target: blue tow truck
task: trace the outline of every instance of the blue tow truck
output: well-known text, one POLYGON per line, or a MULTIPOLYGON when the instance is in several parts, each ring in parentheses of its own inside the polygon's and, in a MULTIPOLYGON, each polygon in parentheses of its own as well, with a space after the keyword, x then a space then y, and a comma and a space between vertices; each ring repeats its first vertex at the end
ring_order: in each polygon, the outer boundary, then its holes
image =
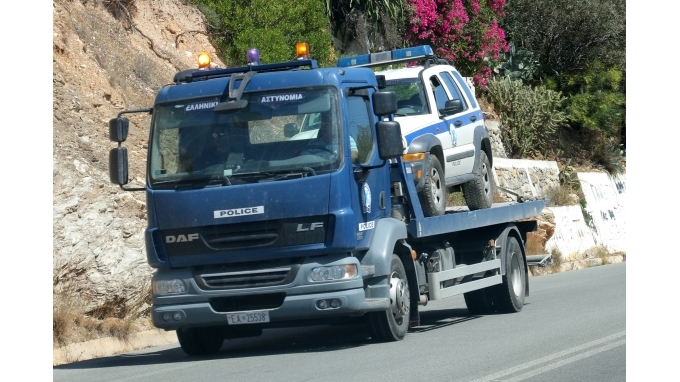
MULTIPOLYGON (((538 227, 535 219, 547 202, 540 200, 475 210, 448 208, 443 215, 426 217, 421 207, 411 164, 403 161, 404 145, 399 122, 394 119, 397 108, 395 92, 385 91, 386 79, 363 67, 320 68, 308 55, 309 46, 300 42, 296 61, 261 64, 257 48, 248 50, 248 66, 213 69, 202 54, 199 68, 176 73, 174 83, 159 90, 153 108, 121 111, 109 124, 110 139, 118 145, 109 152, 110 180, 124 190, 146 192, 148 226, 145 232, 147 263, 153 268, 151 317, 155 327, 175 331, 182 349, 190 356, 218 352, 225 339, 259 336, 264 328, 364 321, 374 341, 395 341, 403 339, 409 328, 420 325, 419 305, 462 293, 471 314, 520 311, 529 292, 525 247, 526 235, 538 227), (145 187, 129 187, 127 149, 122 144, 128 136, 130 112, 151 114, 145 187), (307 132, 311 126, 319 126, 314 134, 307 132)), ((391 53, 409 57, 408 48, 391 53)))

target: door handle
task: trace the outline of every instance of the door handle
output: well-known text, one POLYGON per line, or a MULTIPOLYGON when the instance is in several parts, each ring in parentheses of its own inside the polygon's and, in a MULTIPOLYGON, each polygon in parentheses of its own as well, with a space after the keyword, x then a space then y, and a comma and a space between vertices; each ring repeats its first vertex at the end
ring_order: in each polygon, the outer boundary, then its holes
POLYGON ((456 120, 454 123, 454 124, 456 127, 460 127, 462 124, 463 123, 459 120, 456 120))
POLYGON ((475 122, 477 118, 475 117, 477 116, 472 115, 470 118, 471 121, 474 122, 475 122))

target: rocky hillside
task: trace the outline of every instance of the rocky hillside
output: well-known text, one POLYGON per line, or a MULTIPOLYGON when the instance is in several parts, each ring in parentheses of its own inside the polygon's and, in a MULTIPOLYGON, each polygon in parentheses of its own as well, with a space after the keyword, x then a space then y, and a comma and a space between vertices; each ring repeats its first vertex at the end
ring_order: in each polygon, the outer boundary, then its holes
MULTIPOLYGON (((150 108, 158 88, 171 82, 176 71, 195 67, 195 58, 202 51, 208 52, 217 61, 216 55, 205 34, 204 20, 200 12, 179 0, 54 0, 53 5, 53 260, 55 292, 69 287, 87 311, 134 306, 137 310, 144 310, 144 301, 137 301, 140 290, 145 290, 141 280, 148 280, 152 270, 145 262, 143 233, 146 223, 145 197, 143 192, 125 192, 110 183, 108 177, 108 151, 116 145, 108 140, 108 120, 124 109, 150 108), (121 3, 128 4, 127 8, 118 8, 121 3)), ((131 117, 130 135, 126 143, 130 156, 130 176, 138 185, 143 183, 149 122, 147 117, 131 117)))

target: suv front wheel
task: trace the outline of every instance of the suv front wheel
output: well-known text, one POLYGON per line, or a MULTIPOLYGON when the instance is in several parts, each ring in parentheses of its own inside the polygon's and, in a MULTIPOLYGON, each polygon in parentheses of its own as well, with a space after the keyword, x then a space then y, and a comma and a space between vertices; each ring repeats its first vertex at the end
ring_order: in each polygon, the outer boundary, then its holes
POLYGON ((490 208, 493 204, 494 188, 494 183, 491 165, 486 153, 482 150, 480 153, 480 164, 477 170, 476 178, 462 185, 463 193, 465 200, 470 211, 474 210, 490 208))
POLYGON ((425 216, 439 216, 444 214, 446 209, 446 198, 447 194, 444 182, 444 173, 439 160, 435 155, 430 154, 428 159, 425 173, 424 186, 419 193, 420 202, 425 216))

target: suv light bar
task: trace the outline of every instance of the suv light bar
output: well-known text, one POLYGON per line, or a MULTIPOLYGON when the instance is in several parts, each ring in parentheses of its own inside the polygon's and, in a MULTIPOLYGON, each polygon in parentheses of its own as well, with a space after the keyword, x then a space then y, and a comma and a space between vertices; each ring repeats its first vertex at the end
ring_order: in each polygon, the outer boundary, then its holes
POLYGON ((337 64, 338 67, 366 67, 379 66, 424 59, 435 58, 434 53, 432 48, 428 45, 423 45, 414 47, 398 49, 390 51, 340 58, 337 64))

